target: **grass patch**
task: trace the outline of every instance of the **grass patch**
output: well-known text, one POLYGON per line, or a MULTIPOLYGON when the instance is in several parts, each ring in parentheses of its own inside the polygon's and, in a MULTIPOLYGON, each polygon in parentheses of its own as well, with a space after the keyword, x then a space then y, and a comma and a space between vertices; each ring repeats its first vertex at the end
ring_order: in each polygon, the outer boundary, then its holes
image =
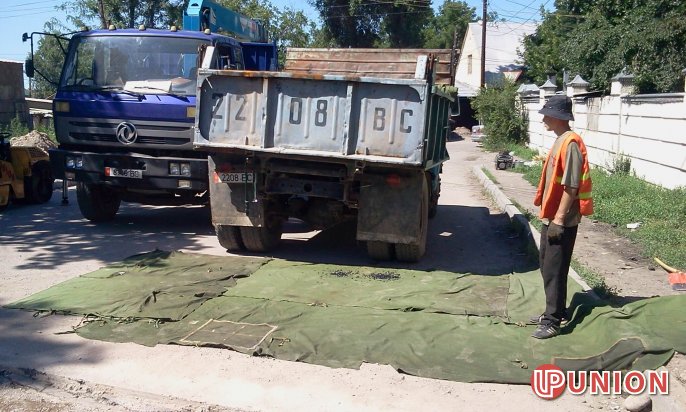
POLYGON ((617 295, 617 289, 607 285, 603 276, 587 268, 580 263, 576 259, 572 258, 571 266, 601 299, 611 298, 617 295))
POLYGON ((499 183, 492 173, 488 170, 486 168, 482 168, 483 173, 494 183, 496 184, 500 184, 499 183))
MULTIPOLYGON (((592 218, 615 226, 619 235, 625 236, 639 244, 644 257, 649 258, 658 257, 670 265, 681 270, 686 270, 686 221, 686 188, 670 190, 656 186, 629 174, 623 173, 609 174, 600 169, 591 169, 595 213, 592 218), (626 228, 627 223, 643 222, 639 229, 632 231, 626 228)), ((530 167, 514 168, 513 171, 522 173, 524 178, 533 185, 537 186, 543 165, 537 165, 530 167)))

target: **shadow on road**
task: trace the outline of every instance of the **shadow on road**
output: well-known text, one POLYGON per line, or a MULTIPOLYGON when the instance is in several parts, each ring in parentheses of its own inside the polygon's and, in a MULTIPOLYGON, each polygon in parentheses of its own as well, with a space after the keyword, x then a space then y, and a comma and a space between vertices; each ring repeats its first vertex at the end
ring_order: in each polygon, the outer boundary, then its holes
MULTIPOLYGON (((99 351, 88 347, 90 342, 80 339, 78 344, 54 335, 54 331, 46 331, 46 329, 55 329, 53 316, 45 319, 35 317, 31 312, 7 309, 0 309, 0 367, 24 367, 28 365, 32 368, 38 370, 45 370, 46 367, 71 364, 95 364, 103 360, 99 351)), ((65 326, 63 331, 67 332, 71 330, 71 326, 65 326)), ((0 307, 8 302, 0 301, 0 307)), ((76 320, 70 323, 74 324, 76 320)))
POLYGON ((68 261, 76 261, 88 259, 98 259, 108 262, 118 261, 129 255, 155 249, 174 250, 182 248, 202 252, 203 246, 197 241, 197 235, 214 235, 214 231, 210 223, 210 209, 201 206, 156 208, 134 204, 123 204, 115 219, 110 222, 93 224, 82 217, 75 199, 75 193, 72 189, 69 194, 71 203, 67 206, 60 205, 61 197, 59 191, 55 192, 51 201, 41 205, 25 205, 9 208, 0 215, 0 245, 14 247, 18 253, 25 253, 27 258, 16 267, 20 269, 47 269, 56 267, 68 261), (122 249, 130 249, 130 254, 122 256, 122 249))
MULTIPOLYGON (((510 220, 506 214, 490 214, 489 208, 446 205, 440 205, 438 213, 435 219, 430 220, 426 255, 419 263, 411 264, 396 262, 377 262, 367 256, 365 242, 357 242, 355 238, 356 228, 355 222, 347 222, 323 231, 308 240, 284 239, 280 247, 271 255, 282 259, 334 264, 374 266, 392 268, 407 268, 419 270, 442 270, 454 272, 487 275, 498 275, 535 270, 539 263, 531 260, 526 250, 526 239, 520 238, 510 225, 510 220)), ((286 233, 295 233, 308 230, 291 221, 285 228, 286 233)))
MULTIPOLYGON (((209 209, 202 207, 150 207, 125 203, 114 220, 106 223, 93 224, 82 218, 74 198, 76 193, 70 191, 70 205, 61 207, 58 192, 46 205, 33 205, 9 209, 0 216, 3 230, 0 234, 0 244, 13 247, 20 253, 26 253, 26 259, 18 265, 18 269, 47 269, 56 267, 67 261, 98 259, 108 263, 118 261, 127 256, 156 249, 169 250, 183 249, 202 253, 206 247, 199 242, 198 235, 214 237, 209 209)), ((498 275, 537 269, 537 262, 532 262, 526 253, 525 240, 518 237, 506 214, 491 214, 488 208, 450 205, 439 205, 438 215, 430 221, 426 256, 419 263, 377 262, 367 256, 365 243, 355 241, 356 226, 354 221, 335 226, 310 237, 304 234, 302 239, 287 238, 271 256, 289 260, 336 264, 374 266, 394 268, 405 267, 420 270, 440 270, 487 275, 498 275)), ((306 225, 290 220, 284 229, 285 233, 310 232, 306 225)))

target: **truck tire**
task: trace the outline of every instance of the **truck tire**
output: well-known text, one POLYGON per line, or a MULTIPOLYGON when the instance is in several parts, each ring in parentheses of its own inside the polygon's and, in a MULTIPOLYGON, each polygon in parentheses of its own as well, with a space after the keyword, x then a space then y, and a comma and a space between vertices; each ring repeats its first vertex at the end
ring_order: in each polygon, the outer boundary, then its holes
POLYGON ((247 250, 253 252, 267 252, 273 250, 278 244, 280 240, 282 232, 280 223, 273 227, 261 226, 263 227, 244 226, 240 227, 240 233, 244 245, 247 250))
POLYGON ((25 198, 28 203, 46 203, 52 198, 54 179, 50 165, 50 163, 46 161, 39 161, 32 166, 31 171, 31 176, 25 177, 24 182, 25 198))
POLYGON ((245 247, 242 240, 240 228, 236 226, 226 225, 215 225, 215 229, 218 240, 221 246, 230 251, 240 251, 245 249, 245 247))
MULTIPOLYGON (((440 175, 436 177, 437 181, 437 187, 435 191, 432 189, 429 203, 428 216, 429 219, 433 219, 437 215, 438 207, 438 200, 440 196, 441 180, 440 175)), ((431 174, 427 174, 428 183, 430 188, 434 188, 431 181, 431 174)))
POLYGON ((426 250, 426 244, 428 231, 429 197, 429 191, 426 179, 424 179, 423 182, 420 212, 419 216, 420 226, 420 234, 418 244, 395 244, 395 248, 396 260, 404 262, 418 262, 423 256, 426 250))
POLYGON ((87 184, 80 182, 77 185, 77 199, 80 211, 85 218, 93 222, 102 222, 112 220, 118 211, 121 203, 121 198, 115 191, 108 187, 103 185, 87 184))
POLYGON ((375 260, 381 261, 385 261, 392 260, 393 256, 393 246, 391 243, 379 241, 367 241, 367 250, 369 257, 375 260))

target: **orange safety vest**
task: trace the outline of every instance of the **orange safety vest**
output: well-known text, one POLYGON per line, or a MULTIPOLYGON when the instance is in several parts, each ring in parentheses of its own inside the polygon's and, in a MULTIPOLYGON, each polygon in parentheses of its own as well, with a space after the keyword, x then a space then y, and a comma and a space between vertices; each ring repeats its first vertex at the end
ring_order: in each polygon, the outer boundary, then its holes
POLYGON ((558 153, 556 153, 553 167, 554 177, 546 197, 543 199, 548 162, 552 159, 550 151, 544 164, 535 199, 533 205, 542 206, 538 217, 552 220, 554 218, 559 206, 564 188, 561 184, 565 168, 566 154, 567 148, 570 142, 575 142, 578 146, 582 154, 583 162, 580 182, 577 195, 580 206, 580 214, 586 216, 593 214, 592 184, 591 180, 586 147, 581 138, 578 134, 571 132, 563 142, 558 153))

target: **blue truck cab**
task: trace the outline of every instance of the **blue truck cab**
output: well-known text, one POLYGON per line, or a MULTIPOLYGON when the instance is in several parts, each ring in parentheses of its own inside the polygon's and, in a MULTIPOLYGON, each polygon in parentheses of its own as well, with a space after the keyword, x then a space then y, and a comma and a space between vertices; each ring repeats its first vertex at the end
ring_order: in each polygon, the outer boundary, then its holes
POLYGON ((208 177, 207 154, 193 149, 193 141, 197 88, 196 72, 201 63, 210 68, 235 70, 277 70, 276 44, 267 42, 263 32, 256 35, 244 35, 238 31, 262 29, 257 23, 231 12, 235 21, 219 26, 215 22, 222 21, 221 8, 207 0, 190 4, 183 25, 192 30, 123 29, 95 30, 76 33, 71 37, 57 92, 53 102, 55 130, 59 146, 49 152, 55 177, 77 182, 77 201, 83 216, 92 221, 104 221, 114 218, 122 201, 161 205, 203 204, 208 202, 208 177), (212 29, 228 28, 233 36, 215 34, 212 29))

